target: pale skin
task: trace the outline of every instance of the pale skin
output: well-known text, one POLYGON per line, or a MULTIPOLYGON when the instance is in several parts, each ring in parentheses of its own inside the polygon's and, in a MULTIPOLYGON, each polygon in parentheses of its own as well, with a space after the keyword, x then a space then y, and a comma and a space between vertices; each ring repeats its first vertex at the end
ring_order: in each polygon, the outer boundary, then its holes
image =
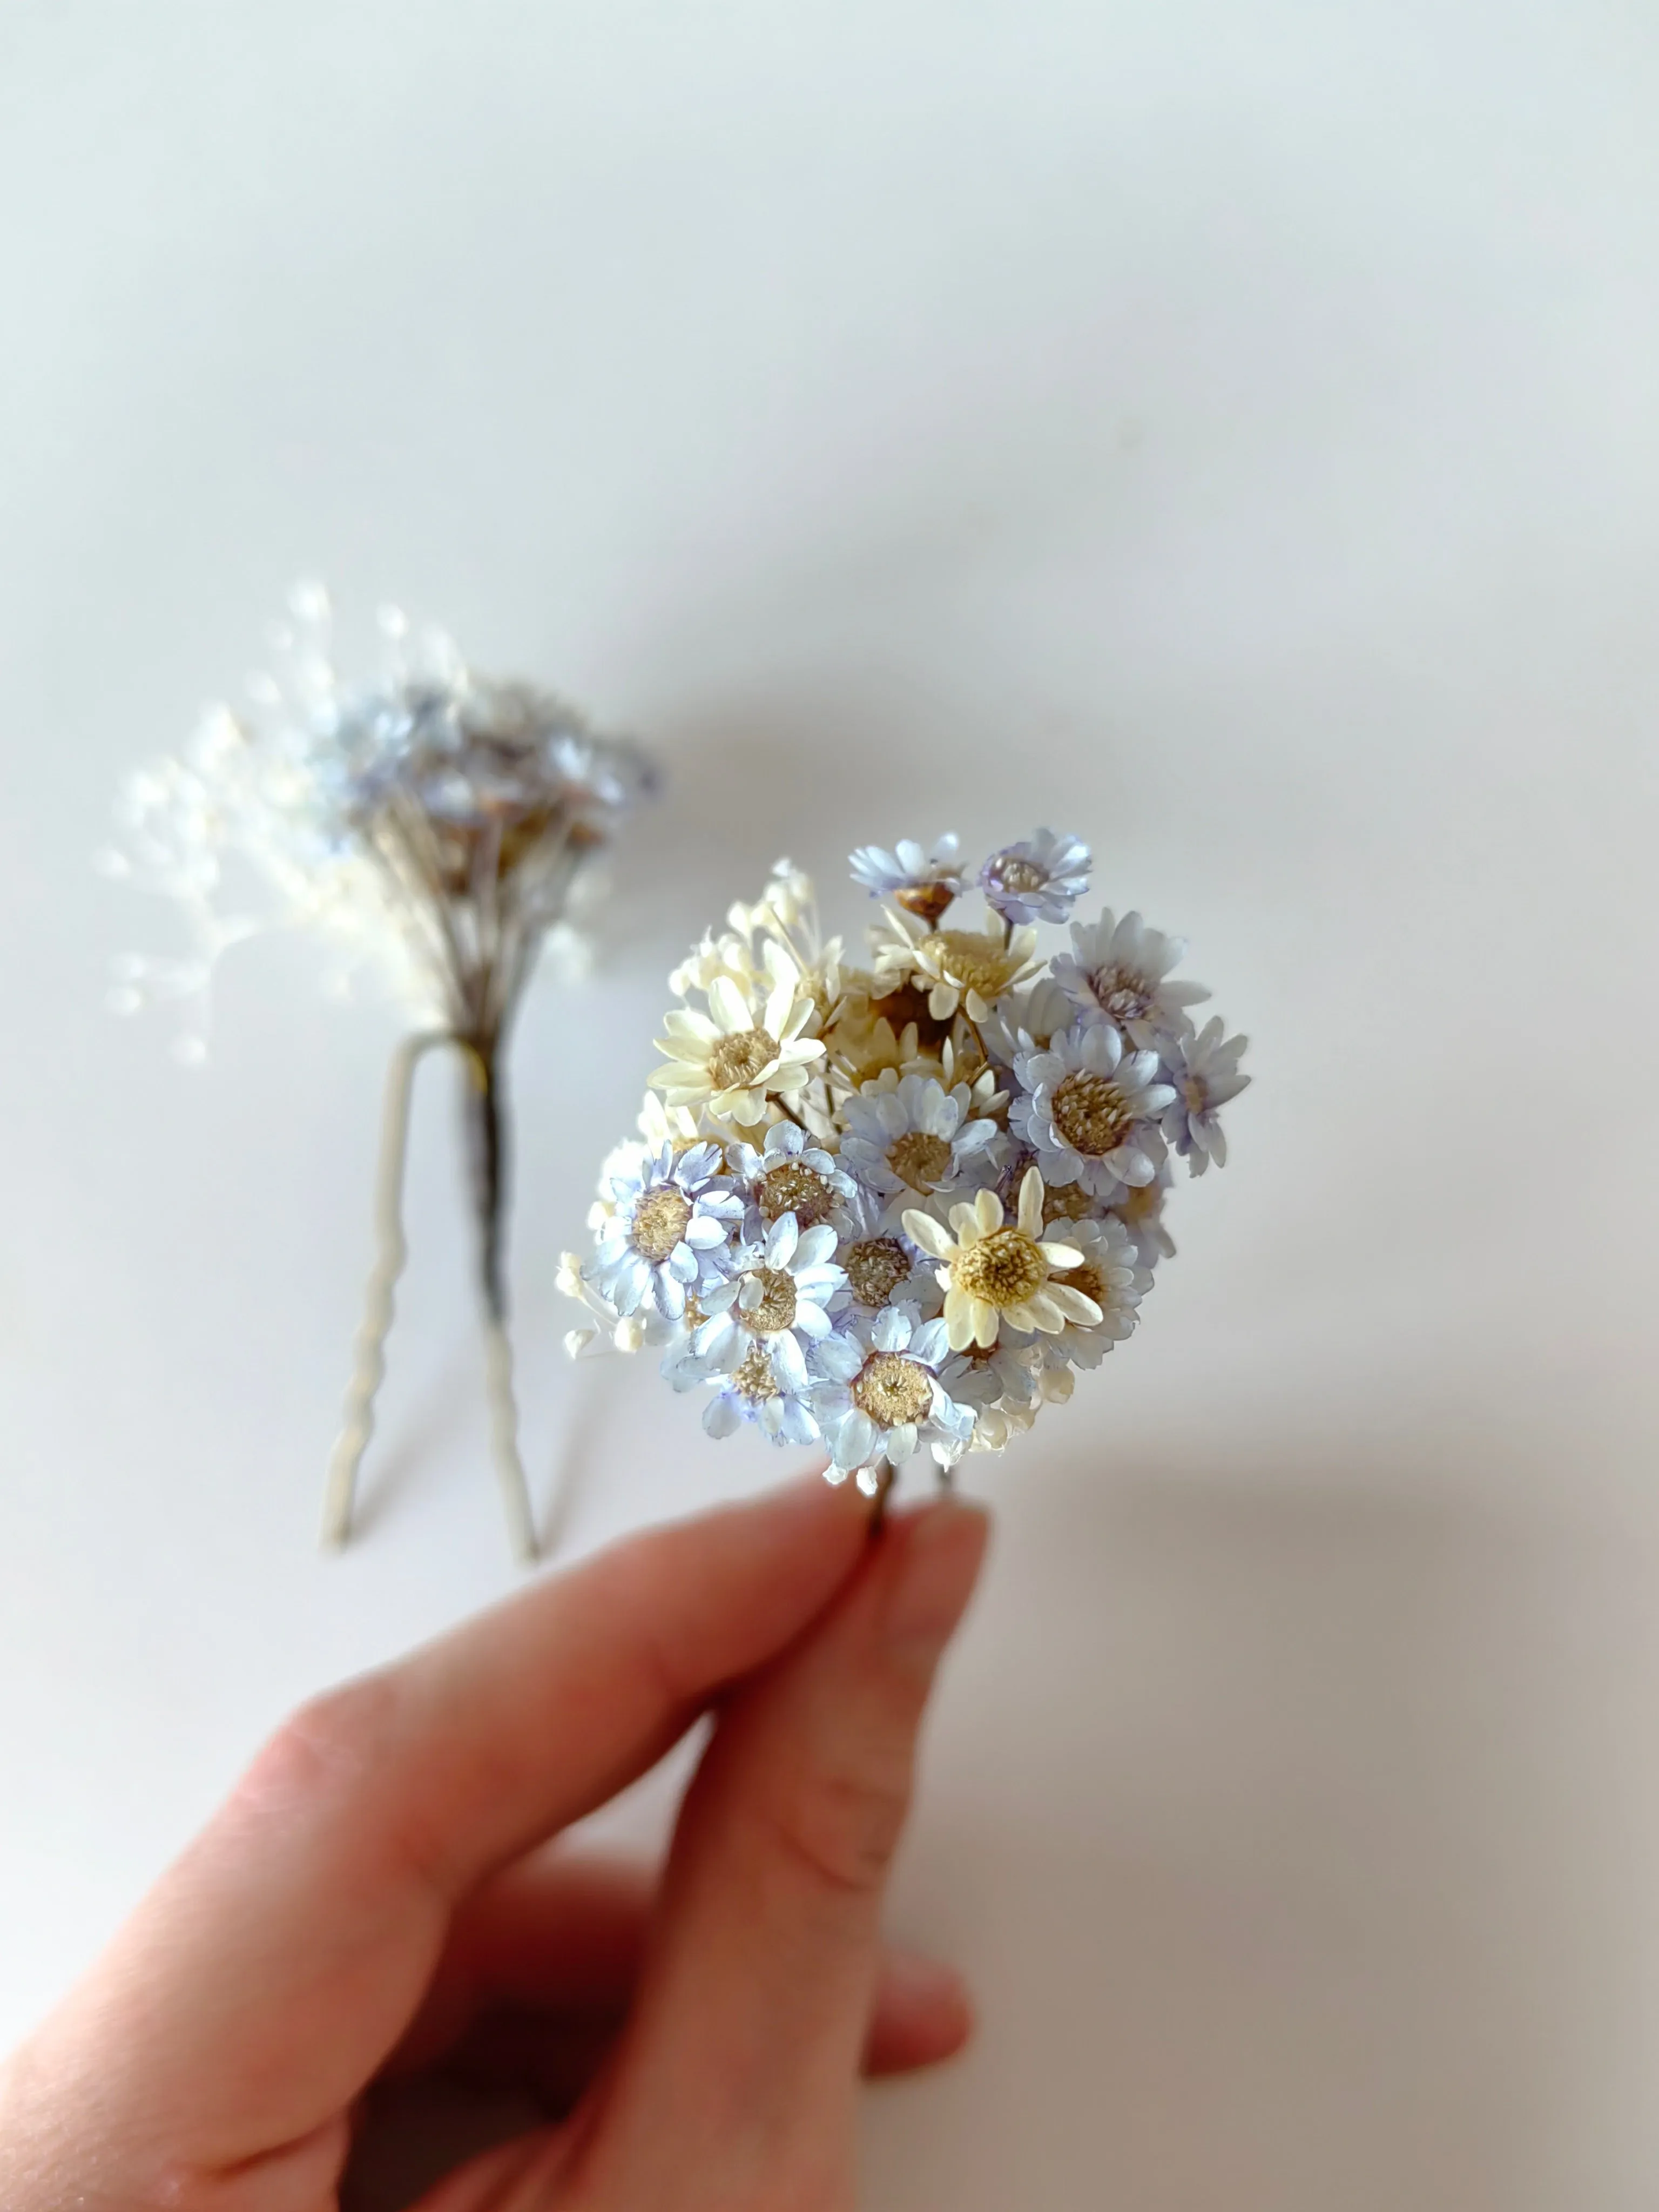
POLYGON ((441 2069, 535 2087, 554 2118, 459 2166, 420 2199, 420 2212, 850 2212, 856 2202, 855 2122, 860 2072, 907 2070, 952 2055, 970 2027, 963 1987, 949 1969, 882 1948, 882 1893, 908 1806, 916 1737, 939 1658, 969 1598, 987 1537, 983 1514, 954 1499, 894 1515, 873 1538, 863 1501, 811 1478, 765 1498, 630 1540, 299 1712, 264 1748, 223 1808, 151 1892, 94 1972, 0 2072, 0 2203, 9 2212, 337 2212, 374 2085, 441 2069), (550 1849, 560 1832, 653 1765, 702 1713, 716 1718, 658 1883, 550 1849))

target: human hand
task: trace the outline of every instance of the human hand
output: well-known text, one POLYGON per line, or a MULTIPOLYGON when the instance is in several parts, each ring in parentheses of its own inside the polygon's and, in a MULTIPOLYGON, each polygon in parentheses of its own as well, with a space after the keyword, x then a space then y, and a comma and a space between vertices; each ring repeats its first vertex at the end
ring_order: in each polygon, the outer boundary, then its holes
POLYGON ((0 2074, 0 2202, 8 2212, 334 2212, 366 2089, 389 2073, 466 2058, 538 2083, 569 2115, 468 2163, 422 2198, 418 2212, 846 2212, 854 2201, 854 2091, 860 2063, 896 2069, 949 2055, 968 2032, 962 1992, 945 1970, 883 1957, 878 1930, 882 1888, 908 1807, 915 1740, 937 1662, 969 1599, 985 1544, 983 1515, 953 1500, 893 1516, 874 1542, 857 1498, 814 1480, 618 1545, 414 1654, 303 1708, 264 1750, 227 1803, 142 1905, 95 1970, 0 2074), (718 1713, 651 1910, 617 1875, 546 1857, 543 1845, 653 1765, 711 1704, 718 1713), (489 2016, 505 2002, 515 2009, 506 2053, 489 2016))

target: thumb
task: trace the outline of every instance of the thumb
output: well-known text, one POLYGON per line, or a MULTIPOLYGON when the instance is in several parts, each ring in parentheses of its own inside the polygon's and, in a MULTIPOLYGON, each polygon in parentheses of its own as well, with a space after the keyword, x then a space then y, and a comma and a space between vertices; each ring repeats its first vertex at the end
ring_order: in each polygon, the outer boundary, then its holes
POLYGON ((665 1880, 661 1915, 630 2026, 581 2160, 599 2199, 634 2206, 673 2202, 678 2212, 740 2204, 850 2202, 855 2085, 877 1979, 881 1896, 908 1805, 915 1740, 938 1663, 969 1598, 985 1548, 988 1522, 980 1510, 948 1499, 890 1522, 836 1604, 793 1649, 738 1693, 726 1709, 683 1811, 665 1880))

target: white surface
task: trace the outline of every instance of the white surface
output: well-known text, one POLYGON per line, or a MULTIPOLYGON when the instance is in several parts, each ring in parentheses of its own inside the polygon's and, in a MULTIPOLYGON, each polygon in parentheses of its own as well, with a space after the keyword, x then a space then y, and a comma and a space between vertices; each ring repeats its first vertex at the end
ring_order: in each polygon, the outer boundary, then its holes
POLYGON ((661 972, 780 848, 812 865, 854 922, 840 857, 857 837, 1055 821, 1091 837, 1101 889, 1194 945, 1194 965, 1252 1032, 1234 1166, 1181 1196, 1181 1252, 1139 1339, 988 1479, 1003 1516, 988 1588, 953 1664, 895 1907, 902 1931, 953 1949, 978 1981, 984 2032, 962 2069, 872 2101, 868 2203, 907 2212, 1639 2212, 1659 2191, 1659 1517, 1655 1515, 1654 848, 1659 802, 1659 31, 1641 9, 1558 4, 20 4, 0 22, 0 2040, 21 2031, 91 1951, 292 1701, 508 1585, 485 1455, 448 1101, 424 1097, 413 1171, 412 1264, 371 1472, 372 1537, 342 1564, 311 1549, 366 1257, 368 1170, 389 1014, 326 1006, 300 944, 250 950, 224 975, 216 1061, 200 1079, 100 1009, 110 952, 166 942, 168 917, 90 874, 117 775, 177 740, 202 697, 234 684, 290 575, 320 569, 350 621, 384 596, 448 622, 483 665, 556 680, 667 757, 675 789, 622 862, 610 967, 563 1004, 541 998, 514 1074, 522 1116, 516 1242, 526 1441, 543 1498, 573 1482, 565 1549, 773 1472, 759 1449, 714 1448, 643 1369, 572 1374, 557 1358, 556 1250, 579 1227, 594 1163, 632 1110, 661 972))

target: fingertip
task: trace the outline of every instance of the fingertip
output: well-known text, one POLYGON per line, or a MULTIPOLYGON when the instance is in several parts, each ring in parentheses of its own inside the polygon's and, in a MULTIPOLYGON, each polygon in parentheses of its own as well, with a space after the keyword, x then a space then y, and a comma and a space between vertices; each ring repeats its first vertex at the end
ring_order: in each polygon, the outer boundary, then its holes
POLYGON ((947 1964, 915 1952, 890 1952, 884 1960, 866 2052, 866 2069, 872 2073, 896 2072, 940 2063, 959 2053, 973 2037, 976 2021, 971 1996, 961 1976, 947 1964))
POLYGON ((989 1516, 982 1505, 948 1495, 893 1519, 882 1537, 889 1585, 880 1619, 880 1634, 890 1646, 926 1656, 940 1652, 957 1626, 976 1585, 989 1539, 989 1516))

